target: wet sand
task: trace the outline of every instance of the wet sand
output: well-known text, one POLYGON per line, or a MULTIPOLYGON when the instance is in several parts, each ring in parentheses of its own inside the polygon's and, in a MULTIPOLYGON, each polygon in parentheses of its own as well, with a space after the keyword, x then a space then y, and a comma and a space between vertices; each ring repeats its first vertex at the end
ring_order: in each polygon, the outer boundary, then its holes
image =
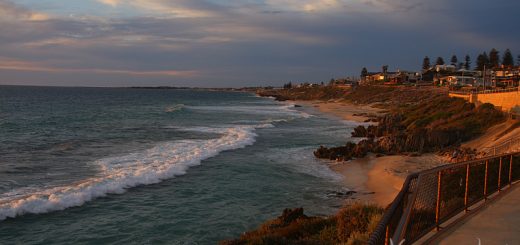
POLYGON ((331 166, 332 169, 344 176, 345 186, 358 192, 354 197, 360 200, 378 204, 379 205, 385 207, 390 204, 401 189, 404 182, 407 176, 412 173, 432 168, 444 164, 441 158, 434 154, 425 154, 417 157, 399 155, 376 157, 373 153, 365 158, 357 159, 340 163, 336 163, 331 166))
MULTIPOLYGON (((384 207, 391 203, 402 187, 402 185, 409 174, 436 167, 441 165, 448 164, 448 159, 444 159, 436 154, 424 154, 420 156, 411 156, 401 155, 377 157, 373 154, 367 155, 367 157, 344 162, 331 162, 330 165, 332 169, 344 176, 345 187, 358 192, 354 198, 364 201, 376 203, 384 207)), ((370 115, 383 115, 384 110, 367 105, 357 105, 340 101, 297 101, 298 104, 318 109, 320 112, 336 116, 345 120, 357 122, 364 122, 369 118, 365 116, 359 116, 359 114, 370 115)), ((510 129, 518 121, 512 120, 508 120, 489 129, 482 135, 468 142, 463 143, 462 146, 480 149, 505 142, 512 138, 520 137, 520 128, 510 129)))
MULTIPOLYGON (((427 154, 417 157, 405 156, 401 155, 377 157, 373 154, 364 158, 343 162, 331 162, 330 165, 333 170, 344 176, 344 181, 346 187, 357 192, 353 197, 362 201, 374 203, 384 207, 391 203, 401 188, 404 181, 409 174, 415 172, 435 167, 443 164, 442 159, 434 154, 427 154)), ((338 101, 331 101, 327 102, 317 101, 297 101, 296 103, 301 105, 317 108, 320 112, 333 115, 349 121, 360 122, 364 122, 369 118, 365 116, 359 116, 359 114, 374 115, 382 115, 383 110, 366 105, 356 105, 338 101)))

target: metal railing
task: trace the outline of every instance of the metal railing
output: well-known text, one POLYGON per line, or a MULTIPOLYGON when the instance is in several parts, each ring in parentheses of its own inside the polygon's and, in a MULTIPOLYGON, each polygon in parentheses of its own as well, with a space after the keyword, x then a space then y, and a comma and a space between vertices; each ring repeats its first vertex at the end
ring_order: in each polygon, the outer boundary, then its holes
POLYGON ((450 90, 449 93, 456 94, 466 95, 471 94, 488 94, 495 93, 512 92, 519 91, 519 87, 515 87, 513 88, 500 89, 486 90, 477 91, 473 90, 450 90))
POLYGON ((481 153, 485 156, 491 156, 503 154, 513 152, 519 151, 520 149, 520 137, 516 137, 508 139, 501 143, 490 147, 482 148, 481 153))
POLYGON ((520 152, 500 154, 476 160, 443 166, 413 174, 407 177, 402 189, 386 212, 376 229, 371 235, 368 244, 390 244, 391 240, 395 244, 411 244, 435 229, 439 229, 441 224, 458 214, 467 210, 471 206, 482 200, 486 200, 491 194, 499 192, 505 187, 520 179, 520 152))

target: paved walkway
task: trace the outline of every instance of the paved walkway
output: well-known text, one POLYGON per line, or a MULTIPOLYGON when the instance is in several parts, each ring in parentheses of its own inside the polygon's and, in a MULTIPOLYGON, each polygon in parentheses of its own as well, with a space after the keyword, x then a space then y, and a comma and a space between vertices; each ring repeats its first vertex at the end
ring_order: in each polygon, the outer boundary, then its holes
POLYGON ((520 185, 518 184, 512 188, 511 192, 507 193, 491 204, 468 219, 464 220, 461 224, 454 228, 454 231, 444 237, 440 242, 440 244, 452 245, 479 244, 479 238, 482 245, 498 244, 503 245, 507 244, 512 245, 520 244, 520 185))

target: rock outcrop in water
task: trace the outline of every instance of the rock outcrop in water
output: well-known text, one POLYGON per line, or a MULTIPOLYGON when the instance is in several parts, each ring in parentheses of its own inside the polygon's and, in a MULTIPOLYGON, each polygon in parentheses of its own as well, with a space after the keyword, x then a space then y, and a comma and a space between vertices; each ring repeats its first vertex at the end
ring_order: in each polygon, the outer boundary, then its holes
POLYGON ((352 137, 372 138, 376 137, 378 134, 377 129, 378 131, 378 127, 375 125, 369 125, 369 126, 365 128, 364 126, 360 125, 358 126, 357 126, 351 134, 352 137))

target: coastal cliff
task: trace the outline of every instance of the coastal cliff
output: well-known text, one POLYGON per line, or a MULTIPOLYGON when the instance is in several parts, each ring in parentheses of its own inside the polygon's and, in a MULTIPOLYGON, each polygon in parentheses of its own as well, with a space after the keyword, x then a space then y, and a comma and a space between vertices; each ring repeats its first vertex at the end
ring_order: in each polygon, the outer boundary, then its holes
POLYGON ((477 106, 462 99, 449 97, 447 91, 441 88, 427 88, 384 86, 360 86, 349 89, 344 89, 331 86, 320 86, 320 87, 262 90, 256 92, 262 96, 270 96, 280 100, 306 100, 337 101, 360 105, 369 105, 385 110, 385 114, 367 119, 366 122, 375 122, 374 126, 357 126, 352 134, 353 137, 367 138, 356 143, 348 142, 343 146, 329 147, 320 146, 314 153, 315 157, 333 160, 346 160, 363 157, 370 153, 389 155, 404 154, 439 153, 449 155, 454 152, 469 153, 463 154, 462 159, 474 157, 472 149, 459 149, 460 144, 482 134, 489 128, 506 120, 505 115, 491 104, 482 104, 477 106))
MULTIPOLYGON (((461 99, 450 98, 445 90, 437 88, 393 87, 375 86, 359 87, 347 90, 326 86, 307 89, 305 88, 257 91, 260 96, 270 96, 282 101, 287 100, 305 100, 322 101, 316 103, 345 103, 362 107, 367 105, 378 108, 383 112, 376 115, 369 113, 360 113, 366 123, 373 123, 369 125, 361 125, 355 128, 350 136, 362 139, 356 143, 348 142, 341 146, 331 147, 320 146, 314 153, 315 157, 333 160, 363 159, 372 153, 369 158, 373 160, 374 156, 395 155, 380 158, 398 158, 402 155, 415 156, 427 153, 422 160, 429 158, 436 154, 454 157, 458 160, 465 160, 476 156, 477 152, 473 149, 461 147, 461 144, 482 134, 489 128, 506 120, 505 115, 491 104, 483 104, 478 107, 461 99), (454 152, 459 153, 455 157, 454 152)), ((235 240, 224 241, 220 244, 365 244, 373 224, 377 224, 383 209, 370 204, 356 204, 352 207, 345 207, 335 215, 328 217, 308 217, 303 214, 303 210, 285 210, 283 215, 263 224, 256 230, 247 232, 235 240), (366 225, 354 224, 349 226, 350 222, 361 222, 366 225)), ((374 177, 383 178, 391 169, 378 165, 367 177, 371 183, 374 177)), ((385 204, 378 203, 384 207, 395 195, 395 190, 385 194, 385 204)), ((392 159, 387 166, 395 166, 400 159, 392 159)), ((390 187, 401 186, 392 179, 390 187)), ((404 162, 409 165, 416 164, 409 161, 404 162)), ((386 190, 376 189, 377 192, 386 190)))
POLYGON ((456 148, 462 143, 482 134, 490 127, 506 120, 505 115, 491 104, 484 104, 477 107, 460 99, 456 99, 441 95, 436 95, 429 99, 415 104, 394 108, 387 114, 378 118, 377 125, 366 126, 358 126, 351 135, 355 137, 367 138, 356 144, 349 142, 343 146, 328 148, 322 146, 314 152, 316 157, 334 160, 347 160, 366 156, 368 152, 390 155, 408 153, 418 154, 444 151, 449 148, 456 148))

